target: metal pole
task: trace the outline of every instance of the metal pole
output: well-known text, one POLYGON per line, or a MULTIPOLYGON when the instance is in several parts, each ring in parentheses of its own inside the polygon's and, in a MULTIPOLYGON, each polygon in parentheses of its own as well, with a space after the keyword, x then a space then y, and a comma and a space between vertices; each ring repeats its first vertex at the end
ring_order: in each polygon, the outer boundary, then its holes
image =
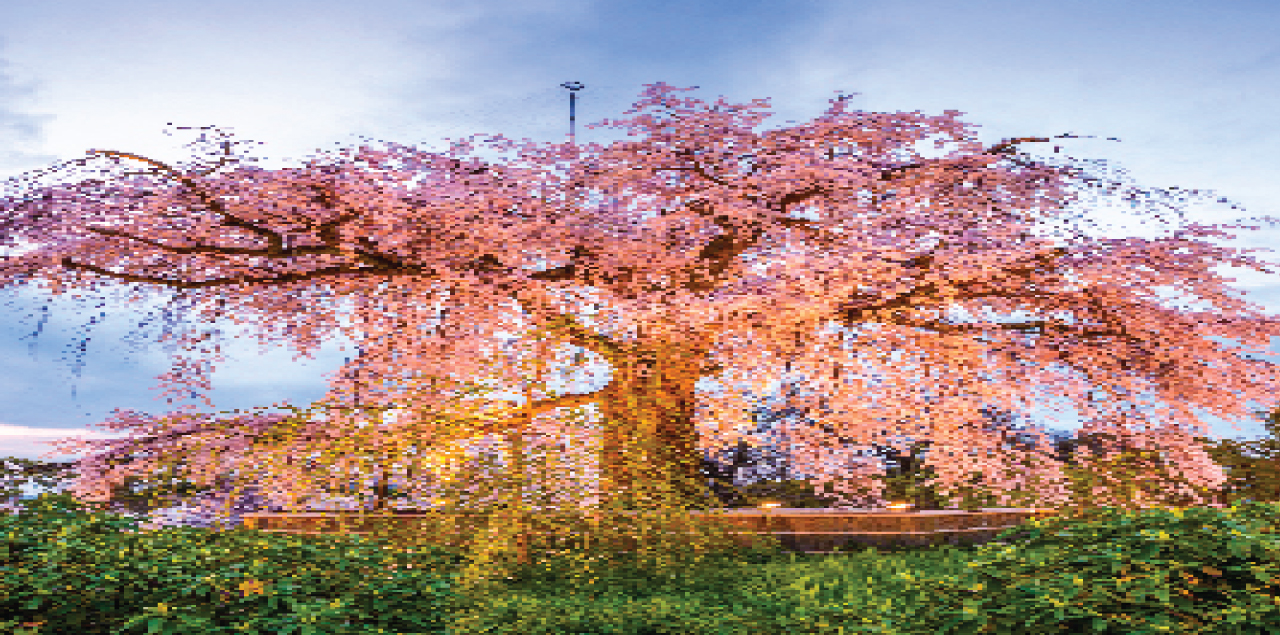
POLYGON ((579 82, 567 82, 560 85, 570 91, 570 139, 571 145, 576 145, 575 134, 575 129, 576 91, 583 89, 585 86, 579 82))

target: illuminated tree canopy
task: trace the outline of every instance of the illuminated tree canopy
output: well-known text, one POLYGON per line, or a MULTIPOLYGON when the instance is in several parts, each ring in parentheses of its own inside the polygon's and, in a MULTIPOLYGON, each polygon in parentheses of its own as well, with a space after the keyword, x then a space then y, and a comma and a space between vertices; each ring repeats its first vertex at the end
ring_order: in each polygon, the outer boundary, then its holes
MULTIPOLYGON (((380 407, 453 408, 454 388, 422 389, 433 378, 493 377, 518 386, 520 370, 493 363, 502 331, 531 333, 517 344, 524 358, 550 359, 572 345, 611 367, 609 384, 587 394, 537 394, 526 404, 468 417, 464 437, 529 431, 550 413, 597 403, 604 421, 600 464, 607 492, 665 474, 695 475, 700 449, 732 442, 750 422, 744 384, 757 393, 784 373, 799 373, 823 405, 822 425, 795 430, 794 469, 836 489, 846 502, 879 495, 880 464, 854 455, 891 435, 932 441, 929 462, 943 491, 959 491, 975 472, 1007 502, 1029 496, 1042 505, 1066 500, 1061 462, 1049 452, 1012 448, 982 424, 984 407, 1023 413, 1045 398, 1062 397, 1082 415, 1086 431, 1105 431, 1165 451, 1186 481, 1179 494, 1222 482, 1222 472, 1195 443, 1206 415, 1238 420, 1278 393, 1276 368, 1246 355, 1267 352, 1280 322, 1243 298, 1216 266, 1272 272, 1262 259, 1210 242, 1234 236, 1227 229, 1173 219, 1198 191, 1140 189, 1077 159, 1035 157, 1025 149, 1072 136, 1014 138, 986 146, 954 110, 937 115, 851 111, 841 99, 813 122, 757 132, 768 102, 706 104, 657 83, 637 103, 630 119, 604 122, 639 138, 600 146, 484 140, 502 159, 478 159, 474 138, 438 153, 390 143, 362 145, 281 169, 252 168, 227 137, 204 137, 211 158, 180 166, 118 151, 91 151, 88 158, 13 181, 1 201, 0 243, 11 251, 0 266, 0 285, 37 285, 55 294, 127 287, 141 298, 167 292, 192 325, 161 384, 175 395, 204 392, 218 352, 209 326, 225 319, 252 326, 265 341, 284 342, 306 355, 340 332, 360 343, 369 384, 361 399, 380 407), (1097 200, 1120 200, 1165 226, 1156 238, 1090 236, 1081 211, 1097 200), (642 475, 619 458, 630 439, 646 444, 648 466, 642 475), (696 389, 703 378, 720 382, 721 392, 696 389), (1205 306, 1174 306, 1171 294, 1205 306)), ((377 428, 387 439, 410 436, 438 444, 461 436, 426 417, 400 417, 377 428)), ((268 435, 271 421, 249 416, 238 424, 244 437, 268 435)), ((346 371, 333 378, 331 396, 349 399, 353 382, 346 371)), ((274 447, 274 453, 303 453, 299 445, 274 447)))

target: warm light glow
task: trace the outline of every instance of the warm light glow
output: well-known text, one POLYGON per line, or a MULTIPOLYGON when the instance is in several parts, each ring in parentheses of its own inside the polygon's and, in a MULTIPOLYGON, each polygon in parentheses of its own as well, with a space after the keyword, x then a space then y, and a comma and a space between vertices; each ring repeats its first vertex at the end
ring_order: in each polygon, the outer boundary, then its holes
POLYGON ((888 505, 889 509, 893 511, 905 511, 909 510, 913 506, 909 503, 892 503, 888 505))
POLYGON ((760 507, 767 509, 772 509, 780 507, 782 503, 774 502, 766 502, 760 504, 760 507))

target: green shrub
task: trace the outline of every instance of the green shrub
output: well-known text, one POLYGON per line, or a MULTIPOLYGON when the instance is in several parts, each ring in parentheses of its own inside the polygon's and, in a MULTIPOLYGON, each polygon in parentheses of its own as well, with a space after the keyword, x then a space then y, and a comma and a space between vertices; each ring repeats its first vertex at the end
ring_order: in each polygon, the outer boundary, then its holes
POLYGON ((1251 504, 1232 509, 1150 510, 1127 514, 1111 509, 1038 521, 1004 533, 991 545, 962 549, 947 547, 886 552, 873 549, 830 557, 741 549, 713 552, 689 570, 656 570, 620 557, 605 568, 579 566, 589 552, 568 551, 516 567, 492 593, 464 594, 456 576, 467 560, 461 552, 441 549, 394 549, 382 542, 354 536, 307 536, 181 528, 136 532, 138 520, 91 512, 68 497, 48 496, 26 504, 24 514, 0 517, 0 616, 0 633, 31 635, 38 633, 507 633, 730 634, 874 633, 908 635, 943 633, 1262 633, 1280 629, 1280 539, 1271 533, 1280 523, 1280 506, 1251 504))
POLYGON ((440 549, 412 552, 388 549, 378 542, 354 536, 299 536, 269 535, 241 530, 222 532, 187 527, 138 532, 138 519, 92 512, 65 495, 26 501, 22 513, 0 515, 0 535, 5 539, 0 558, 0 632, 29 633, 245 633, 431 633, 444 632, 445 616, 455 599, 448 571, 457 565, 457 555, 440 549), (40 624, 40 631, 20 628, 24 624, 40 624))
POLYGON ((1266 633, 1280 631, 1280 539, 1272 533, 1280 520, 1280 506, 1250 504, 1223 510, 1203 508, 1145 510, 1129 513, 1109 508, 1095 510, 1081 518, 1050 518, 1002 533, 998 541, 1018 538, 1016 547, 995 542, 975 552, 967 575, 946 577, 928 582, 936 598, 919 622, 920 632, 937 633, 1266 633))

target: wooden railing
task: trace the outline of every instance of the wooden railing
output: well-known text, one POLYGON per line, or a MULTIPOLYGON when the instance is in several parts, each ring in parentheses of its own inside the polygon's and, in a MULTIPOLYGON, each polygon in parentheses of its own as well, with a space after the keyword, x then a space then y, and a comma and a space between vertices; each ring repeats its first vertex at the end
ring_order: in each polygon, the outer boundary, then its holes
MULTIPOLYGON (((689 512, 695 518, 724 528, 740 546, 749 546, 762 534, 776 537, 785 551, 824 553, 874 547, 983 543, 992 540, 1003 531, 1019 526, 1031 519, 1055 515, 1057 510, 1001 508, 990 508, 974 511, 951 510, 902 512, 885 509, 851 510, 780 508, 689 512)), ((457 547, 467 544, 488 524, 486 515, 477 513, 447 514, 428 512, 381 514, 348 512, 252 513, 242 516, 243 527, 268 532, 307 534, 351 533, 368 535, 382 529, 405 535, 434 534, 438 544, 457 547)), ((524 519, 527 533, 539 542, 591 540, 590 526, 566 517, 535 512, 524 519)), ((626 542, 618 547, 627 551, 626 542)))

